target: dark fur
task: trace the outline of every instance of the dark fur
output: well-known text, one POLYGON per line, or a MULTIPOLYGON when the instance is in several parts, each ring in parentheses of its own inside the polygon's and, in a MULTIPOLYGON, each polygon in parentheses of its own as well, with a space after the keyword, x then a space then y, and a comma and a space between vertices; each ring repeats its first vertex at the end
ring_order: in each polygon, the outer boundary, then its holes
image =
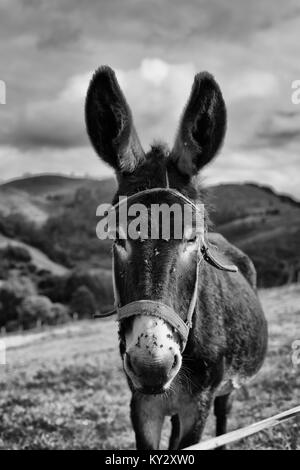
MULTIPOLYGON (((172 416, 171 449, 181 448, 199 442, 210 407, 213 402, 217 421, 217 435, 226 431, 226 417, 230 408, 231 394, 237 377, 242 382, 253 376, 259 370, 265 357, 267 342, 267 329, 265 319, 256 292, 256 274, 252 263, 246 255, 226 241, 220 234, 208 234, 208 241, 216 255, 224 261, 235 264, 240 268, 238 273, 221 272, 205 263, 201 263, 198 290, 198 300, 187 345, 183 355, 183 366, 174 381, 173 390, 165 397, 146 396, 135 392, 129 381, 133 394, 131 406, 131 416, 138 448, 158 449, 163 420, 166 415, 172 416)), ((160 145, 154 146, 146 156, 138 146, 129 108, 117 85, 112 70, 102 67, 91 83, 87 99, 87 128, 92 141, 98 153, 116 169, 119 186, 115 199, 120 195, 130 195, 147 188, 164 187, 167 169, 171 188, 176 188, 195 202, 203 202, 197 172, 214 157, 222 142, 226 126, 226 110, 220 90, 212 77, 205 73, 196 76, 191 95, 183 116, 174 148, 170 153, 166 147, 160 145), (104 126, 103 118, 108 112, 109 120, 108 128, 104 126), (125 165, 121 159, 124 151, 125 165), (113 112, 118 109, 117 115, 113 112)), ((116 281, 123 305, 135 300, 144 299, 159 300, 173 307, 176 312, 184 317, 189 305, 196 275, 196 254, 190 266, 182 266, 178 254, 184 241, 172 239, 168 242, 161 240, 132 241, 130 262, 126 263, 115 253, 116 281), (161 256, 154 256, 156 250, 161 256)), ((120 330, 120 347, 121 355, 125 353, 124 330, 131 327, 132 319, 122 322, 120 330)), ((149 205, 155 199, 155 194, 142 199, 149 205)), ((166 202, 172 202, 166 195, 166 202)))

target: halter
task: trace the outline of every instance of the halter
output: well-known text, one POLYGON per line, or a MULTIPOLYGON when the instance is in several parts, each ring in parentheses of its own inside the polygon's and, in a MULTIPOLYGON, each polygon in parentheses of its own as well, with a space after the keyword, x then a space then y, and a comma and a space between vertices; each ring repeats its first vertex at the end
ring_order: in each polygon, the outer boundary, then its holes
MULTIPOLYGON (((181 338, 182 347, 182 351, 184 350, 188 339, 189 331, 192 326, 193 315, 196 307, 197 299, 199 275, 199 267, 203 259, 217 269, 229 272, 237 272, 238 268, 234 265, 228 265, 220 263, 212 254, 202 235, 199 239, 197 250, 196 275, 193 291, 185 321, 175 312, 173 308, 159 301, 147 300, 140 300, 131 302, 122 306, 116 285, 114 265, 114 255, 112 255, 112 276, 115 304, 115 308, 105 313, 99 313, 95 314, 94 318, 104 318, 117 314, 117 321, 121 322, 122 320, 139 315, 148 315, 155 316, 162 319, 174 328, 181 338)), ((119 208, 123 203, 131 201, 136 198, 148 194, 161 193, 174 195, 192 207, 198 212, 200 212, 199 207, 191 200, 175 189, 169 187, 168 173, 166 171, 166 188, 159 187, 148 189, 141 191, 121 200, 112 207, 112 210, 119 208)))

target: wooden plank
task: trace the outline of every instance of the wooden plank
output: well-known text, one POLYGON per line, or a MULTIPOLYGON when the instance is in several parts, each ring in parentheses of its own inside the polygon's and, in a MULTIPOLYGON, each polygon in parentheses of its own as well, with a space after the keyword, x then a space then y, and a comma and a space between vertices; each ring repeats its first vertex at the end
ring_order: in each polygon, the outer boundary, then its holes
POLYGON ((268 418, 240 429, 222 435, 192 446, 186 448, 183 450, 212 450, 218 447, 235 442, 236 441, 252 435, 257 433, 261 431, 275 426, 300 414, 300 405, 291 409, 268 418))

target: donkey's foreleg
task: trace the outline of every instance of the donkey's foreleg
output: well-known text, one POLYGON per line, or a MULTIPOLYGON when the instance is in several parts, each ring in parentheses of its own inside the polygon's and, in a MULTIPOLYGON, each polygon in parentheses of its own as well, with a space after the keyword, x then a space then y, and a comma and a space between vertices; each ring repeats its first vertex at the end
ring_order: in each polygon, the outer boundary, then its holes
POLYGON ((164 413, 159 400, 155 397, 144 395, 135 394, 132 398, 131 403, 131 419, 136 438, 136 448, 139 450, 155 450, 159 449, 159 446, 164 418, 164 413))
MULTIPOLYGON (((230 392, 228 394, 216 397, 214 401, 214 412, 216 419, 216 436, 218 436, 227 433, 227 418, 232 408, 233 396, 230 392)), ((217 449, 223 450, 227 447, 222 446, 217 449)))
POLYGON ((179 425, 180 429, 179 433, 180 437, 178 441, 178 449, 182 449, 189 446, 196 444, 200 441, 208 415, 212 401, 212 394, 210 391, 201 393, 202 394, 196 398, 198 399, 182 405, 179 414, 179 425))

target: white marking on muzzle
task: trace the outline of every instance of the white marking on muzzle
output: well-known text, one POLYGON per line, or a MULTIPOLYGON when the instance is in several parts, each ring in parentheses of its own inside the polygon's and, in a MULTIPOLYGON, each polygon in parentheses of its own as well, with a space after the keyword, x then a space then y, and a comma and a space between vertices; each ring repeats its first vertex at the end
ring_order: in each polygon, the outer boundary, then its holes
MULTIPOLYGON (((134 317, 132 328, 125 334, 126 346, 126 353, 129 355, 138 355, 139 359, 148 367, 157 364, 162 364, 167 360, 174 360, 175 364, 170 373, 169 379, 164 388, 167 389, 178 372, 181 366, 182 361, 179 342, 177 336, 167 324, 165 321, 157 317, 149 315, 142 315, 134 317)), ((130 376, 134 384, 137 385, 137 377, 134 377, 132 371, 128 370, 125 357, 124 364, 126 373, 130 376)))
POLYGON ((138 344, 141 346, 148 346, 151 353, 155 353, 159 356, 164 354, 164 352, 170 347, 174 348, 176 352, 180 353, 180 348, 175 339, 174 334, 165 321, 157 317, 149 315, 141 315, 134 318, 131 330, 125 335, 126 341, 126 349, 129 350, 138 344))

